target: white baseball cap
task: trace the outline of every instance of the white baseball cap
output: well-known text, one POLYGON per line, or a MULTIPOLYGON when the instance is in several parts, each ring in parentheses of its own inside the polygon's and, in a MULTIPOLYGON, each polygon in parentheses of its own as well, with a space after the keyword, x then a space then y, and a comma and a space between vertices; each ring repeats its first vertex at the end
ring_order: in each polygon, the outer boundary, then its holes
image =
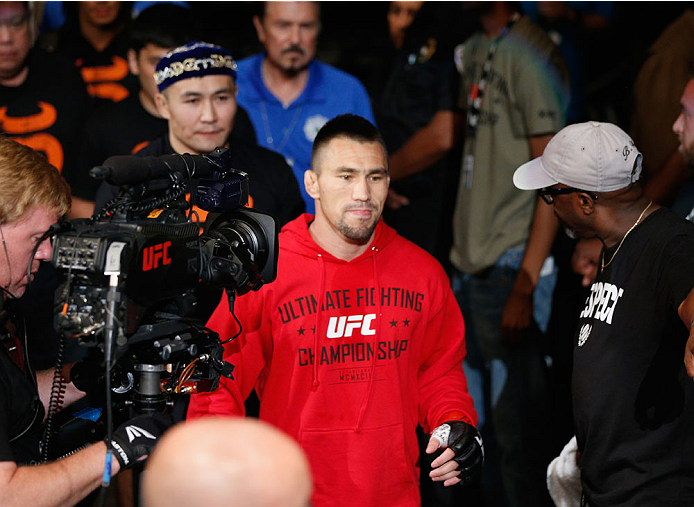
POLYGON ((622 130, 612 123, 589 122, 569 125, 556 134, 548 143, 542 156, 524 164, 515 171, 513 178, 514 185, 519 189, 528 190, 540 189, 561 183, 579 189, 597 192, 608 192, 624 188, 639 179, 642 167, 642 155, 637 149, 632 139, 622 130))

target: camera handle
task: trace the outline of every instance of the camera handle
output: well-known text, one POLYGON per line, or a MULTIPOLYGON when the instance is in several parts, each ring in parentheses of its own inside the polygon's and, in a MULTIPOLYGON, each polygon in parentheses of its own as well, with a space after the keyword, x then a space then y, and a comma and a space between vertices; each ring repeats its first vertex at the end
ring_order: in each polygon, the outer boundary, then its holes
POLYGON ((137 414, 142 414, 158 412, 162 412, 166 409, 167 402, 166 398, 161 389, 161 379, 162 373, 166 372, 166 365, 160 364, 155 365, 151 364, 139 364, 133 364, 133 368, 139 378, 136 381, 135 395, 133 399, 134 405, 134 409, 137 414))

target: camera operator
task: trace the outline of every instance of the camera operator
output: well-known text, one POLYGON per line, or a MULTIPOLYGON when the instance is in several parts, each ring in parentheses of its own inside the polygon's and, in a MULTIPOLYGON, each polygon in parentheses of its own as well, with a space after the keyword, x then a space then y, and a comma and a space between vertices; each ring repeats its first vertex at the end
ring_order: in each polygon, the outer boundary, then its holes
MULTIPOLYGON (((54 374, 53 370, 34 373, 27 359, 26 340, 16 339, 23 329, 21 317, 11 313, 14 300, 24 293, 29 282, 27 272, 36 273, 41 262, 51 258, 51 244, 45 233, 70 209, 70 194, 68 185, 40 153, 0 136, 0 238, 2 245, 0 252, 0 285, 2 292, 2 336, 5 346, 0 352, 0 506, 72 506, 101 484, 107 448, 105 442, 99 442, 55 462, 33 466, 23 466, 38 463, 40 458, 39 445, 43 421, 48 407, 54 374)), ((131 465, 151 451, 157 438, 170 424, 167 416, 137 417, 114 431, 112 444, 118 463, 113 462, 112 473, 131 465), (137 426, 140 436, 132 440, 126 436, 128 427, 137 426)), ((61 371, 65 388, 62 407, 68 405, 86 395, 69 380, 70 365, 61 371)))
MULTIPOLYGON (((281 155, 246 141, 243 137, 231 134, 237 109, 236 63, 227 49, 204 42, 191 42, 166 53, 156 66, 155 77, 159 92, 154 97, 159 114, 168 121, 168 131, 135 154, 142 156, 157 156, 177 153, 206 154, 218 147, 229 148, 231 155, 231 166, 248 174, 250 191, 249 206, 275 216, 282 226, 303 212, 304 203, 292 171, 281 155)), ((95 210, 100 211, 105 203, 117 195, 119 189, 112 185, 103 184, 97 193, 95 210)))

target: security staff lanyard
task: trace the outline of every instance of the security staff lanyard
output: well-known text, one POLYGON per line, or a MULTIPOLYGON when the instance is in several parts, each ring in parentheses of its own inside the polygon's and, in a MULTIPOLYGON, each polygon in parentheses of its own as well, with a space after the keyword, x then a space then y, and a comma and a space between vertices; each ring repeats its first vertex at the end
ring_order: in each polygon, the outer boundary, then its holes
POLYGON ((468 154, 465 155, 463 165, 463 180, 466 188, 470 189, 472 185, 472 181, 474 162, 474 147, 476 131, 481 114, 481 109, 493 58, 501 41, 507 34, 520 17, 520 13, 514 13, 511 17, 499 36, 495 38, 489 48, 488 53, 482 68, 482 72, 478 83, 471 86, 468 101, 467 125, 468 125, 466 142, 469 143, 468 154))

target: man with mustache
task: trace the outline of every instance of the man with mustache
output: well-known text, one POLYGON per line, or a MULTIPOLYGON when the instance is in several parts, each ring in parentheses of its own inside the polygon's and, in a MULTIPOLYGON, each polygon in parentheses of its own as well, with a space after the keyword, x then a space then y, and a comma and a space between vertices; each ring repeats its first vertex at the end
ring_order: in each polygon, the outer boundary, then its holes
POLYGON ((598 238, 603 244, 597 275, 580 315, 573 348, 572 400, 584 505, 674 506, 694 504, 694 464, 690 458, 694 440, 694 384, 686 375, 682 352, 694 319, 694 295, 686 297, 694 285, 694 225, 653 202, 641 187, 642 156, 629 136, 616 126, 608 123, 588 122, 565 127, 548 144, 542 156, 517 168, 512 181, 521 190, 537 190, 561 222, 581 238, 598 238))
POLYGON ((224 299, 207 324, 224 339, 238 335, 225 349, 225 359, 235 365, 234 380, 223 380, 216 392, 191 396, 188 418, 209 415, 244 415, 244 399, 255 387, 260 399, 260 418, 278 427, 298 441, 308 457, 315 483, 312 505, 380 507, 385 505, 420 506, 417 423, 433 435, 426 450, 430 455, 440 447, 446 449, 432 462, 431 479, 447 486, 468 482, 479 475, 483 457, 481 437, 475 428, 476 416, 462 367, 465 350, 463 319, 443 268, 429 254, 402 237, 380 219, 389 190, 388 159, 384 141, 375 126, 356 115, 341 115, 326 123, 314 140, 311 168, 303 179, 308 193, 315 200, 316 216, 305 214, 290 223, 281 231, 277 280, 236 301, 236 321, 224 299))
POLYGON ((248 112, 255 129, 259 145, 281 153, 290 165, 301 188, 307 211, 313 213, 313 200, 302 186, 304 172, 310 168, 311 147, 316 134, 329 119, 344 113, 357 114, 375 123, 368 95, 360 82, 349 74, 314 59, 320 27, 320 5, 315 2, 265 2, 260 13, 253 18, 258 37, 266 51, 240 61, 238 80, 239 87, 238 102, 248 112))

